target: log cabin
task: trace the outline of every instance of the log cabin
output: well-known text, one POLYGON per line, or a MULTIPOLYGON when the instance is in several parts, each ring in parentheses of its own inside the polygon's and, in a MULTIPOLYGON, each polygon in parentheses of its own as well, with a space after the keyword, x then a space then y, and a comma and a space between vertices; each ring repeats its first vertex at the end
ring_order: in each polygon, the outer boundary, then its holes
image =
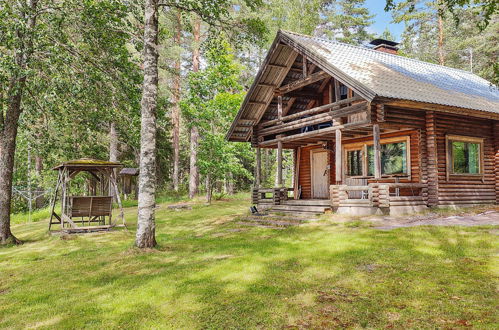
POLYGON ((473 73, 404 57, 397 54, 397 43, 379 39, 372 41, 371 47, 351 45, 285 31, 279 31, 227 134, 228 141, 250 142, 256 150, 255 184, 252 194, 252 202, 260 207, 279 211, 319 213, 331 209, 338 213, 358 215, 375 214, 399 214, 422 211, 430 207, 468 206, 480 204, 494 204, 499 202, 499 93, 496 87, 473 73), (276 187, 261 187, 261 148, 277 148, 276 187), (283 149, 292 149, 294 154, 293 187, 283 187, 282 161, 283 149))

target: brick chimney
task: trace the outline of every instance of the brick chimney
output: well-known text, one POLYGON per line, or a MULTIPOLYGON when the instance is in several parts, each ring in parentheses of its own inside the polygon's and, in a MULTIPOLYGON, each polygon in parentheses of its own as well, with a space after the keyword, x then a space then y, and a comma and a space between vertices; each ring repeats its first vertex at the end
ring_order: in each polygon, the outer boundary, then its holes
POLYGON ((372 45, 374 50, 375 50, 392 54, 397 54, 398 52, 398 48, 397 46, 399 43, 392 41, 381 39, 375 39, 369 43, 372 45))

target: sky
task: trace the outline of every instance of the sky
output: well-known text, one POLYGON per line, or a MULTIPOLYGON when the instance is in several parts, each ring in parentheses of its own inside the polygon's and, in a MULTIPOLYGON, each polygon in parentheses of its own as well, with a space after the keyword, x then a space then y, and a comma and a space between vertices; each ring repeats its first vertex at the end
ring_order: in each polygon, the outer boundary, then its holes
POLYGON ((392 20, 390 12, 384 12, 385 0, 366 0, 365 3, 371 14, 377 15, 373 18, 374 22, 371 28, 371 33, 382 34, 387 26, 390 31, 397 39, 394 41, 400 42, 400 36, 403 31, 404 25, 403 23, 396 24, 390 23, 392 20))

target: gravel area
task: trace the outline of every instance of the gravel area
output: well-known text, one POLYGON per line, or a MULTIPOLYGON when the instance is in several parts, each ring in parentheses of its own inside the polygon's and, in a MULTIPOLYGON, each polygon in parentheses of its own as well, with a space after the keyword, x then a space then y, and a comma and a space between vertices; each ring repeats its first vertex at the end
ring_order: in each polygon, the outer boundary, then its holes
POLYGON ((482 213, 465 215, 441 216, 437 214, 429 214, 417 216, 410 216, 406 218, 394 218, 390 217, 374 218, 368 220, 374 223, 374 228, 387 230, 404 227, 421 226, 427 225, 440 226, 455 226, 453 225, 466 226, 493 225, 499 225, 499 211, 491 210, 482 213))

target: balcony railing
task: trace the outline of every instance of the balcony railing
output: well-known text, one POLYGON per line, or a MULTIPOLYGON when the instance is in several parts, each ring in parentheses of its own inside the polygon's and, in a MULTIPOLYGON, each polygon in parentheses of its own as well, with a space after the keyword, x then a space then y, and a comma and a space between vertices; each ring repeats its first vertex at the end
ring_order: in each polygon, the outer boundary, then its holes
POLYGON ((282 188, 253 188, 252 193, 252 204, 257 204, 280 205, 283 201, 294 198, 293 193, 289 194, 295 190, 292 188, 280 187, 282 188))

